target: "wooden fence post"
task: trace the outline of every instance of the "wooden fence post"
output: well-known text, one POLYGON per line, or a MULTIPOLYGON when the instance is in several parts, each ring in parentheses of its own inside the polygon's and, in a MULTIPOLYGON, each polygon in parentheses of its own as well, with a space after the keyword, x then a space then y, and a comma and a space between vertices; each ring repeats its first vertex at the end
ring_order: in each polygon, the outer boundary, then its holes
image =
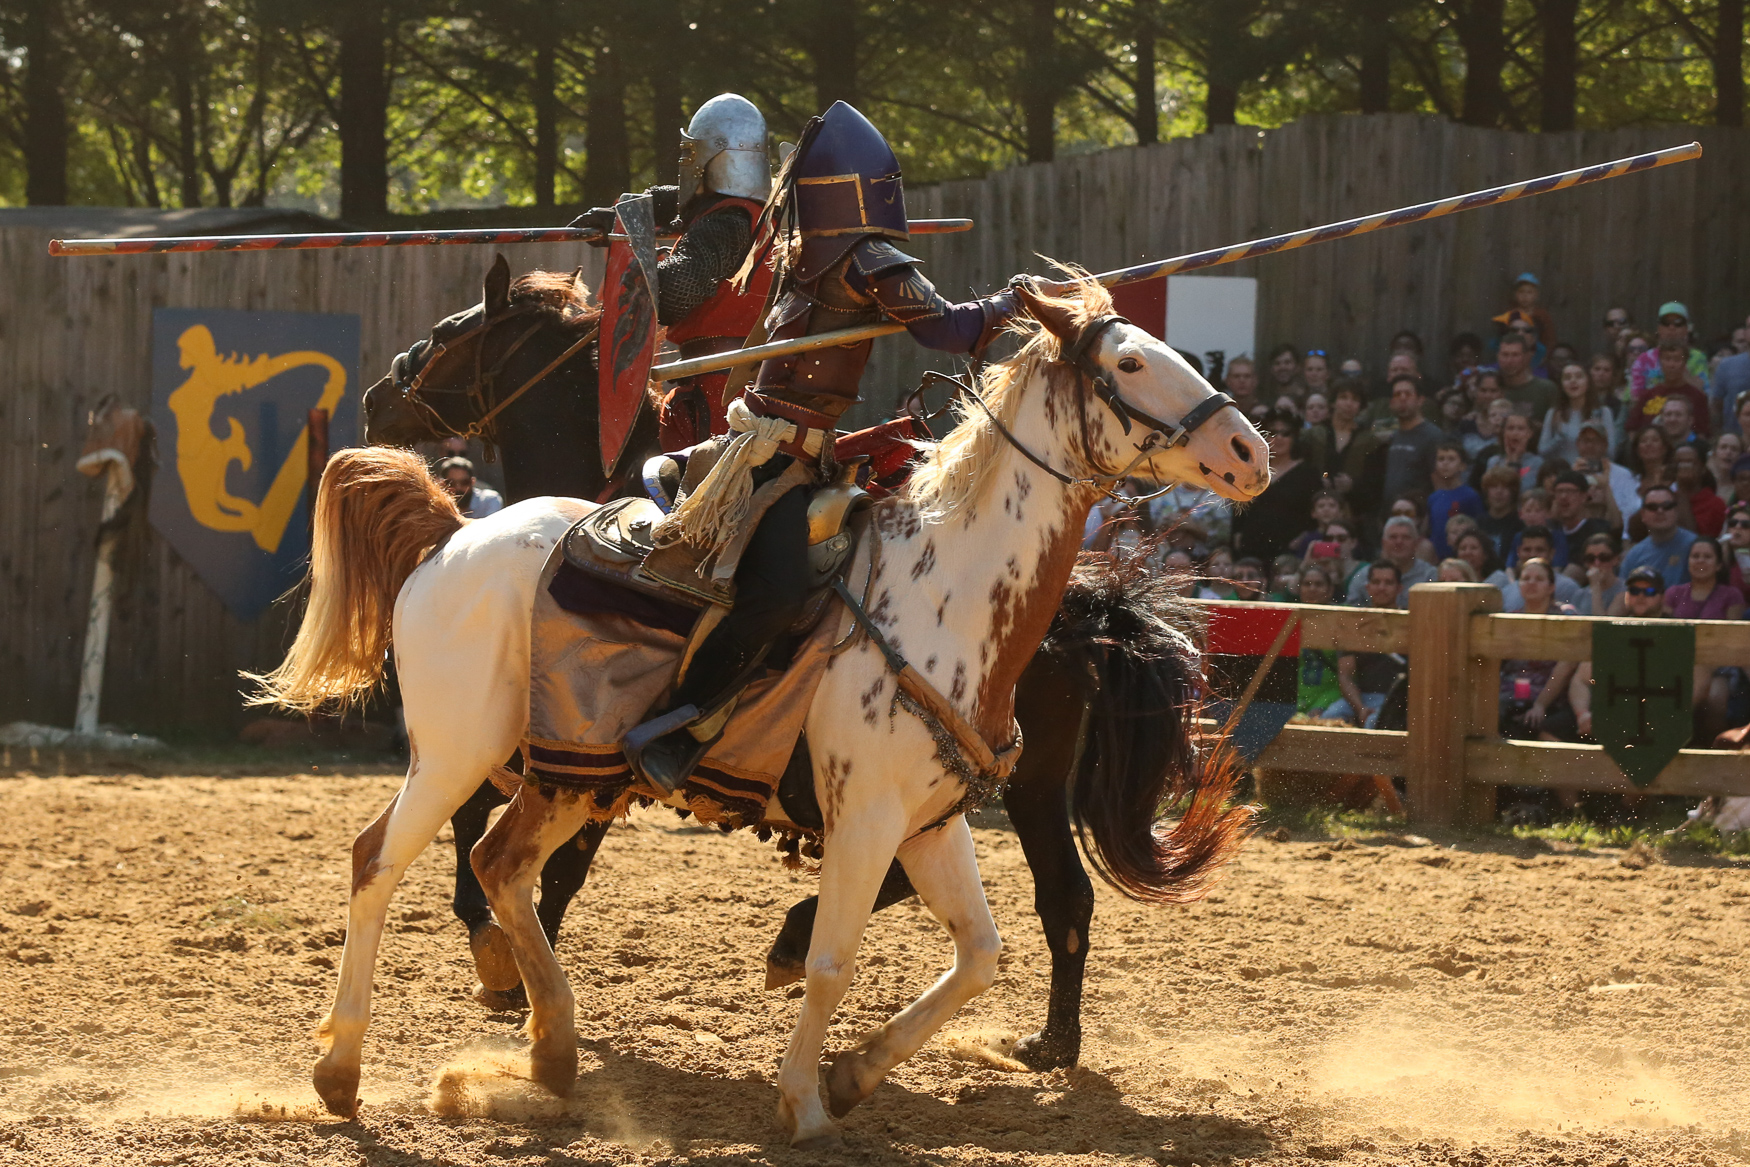
POLYGON ((1479 725, 1480 694, 1487 690, 1487 710, 1494 710, 1497 678, 1470 653, 1469 622, 1474 613, 1500 610, 1501 592, 1485 584, 1434 583, 1412 586, 1409 597, 1410 633, 1410 680, 1406 761, 1407 809, 1412 822, 1433 826, 1453 826, 1481 808, 1467 802, 1465 779, 1465 741, 1468 735, 1492 731, 1479 725))

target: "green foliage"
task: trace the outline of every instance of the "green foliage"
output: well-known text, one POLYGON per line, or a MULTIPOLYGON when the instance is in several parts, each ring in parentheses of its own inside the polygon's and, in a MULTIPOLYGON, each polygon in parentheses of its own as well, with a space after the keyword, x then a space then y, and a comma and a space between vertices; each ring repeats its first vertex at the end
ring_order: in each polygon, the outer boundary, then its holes
MULTIPOLYGON (((1150 122, 1166 137, 1200 132, 1212 118, 1273 127, 1309 114, 1359 110, 1371 76, 1388 109, 1478 119, 1464 106, 1477 0, 969 0, 951 5, 900 0, 435 0, 21 0, 0 10, 0 204, 23 201, 25 169, 44 149, 30 138, 31 11, 48 10, 60 60, 59 90, 70 130, 66 161, 71 201, 161 206, 287 203, 339 210, 344 37, 361 9, 385 14, 389 209, 408 213, 442 207, 534 203, 543 165, 562 204, 654 180, 671 159, 678 117, 714 93, 735 88, 762 105, 778 138, 793 138, 805 119, 837 96, 858 103, 888 132, 913 182, 970 176, 1027 160, 1133 142, 1150 122), (540 47, 550 46, 550 81, 536 65, 540 47), (554 131, 544 147, 538 125, 544 108, 554 131)), ((1579 128, 1714 120, 1719 3, 1658 0, 1578 0, 1572 113, 1579 128)), ((1486 118, 1509 128, 1540 129, 1545 89, 1559 81, 1545 62, 1547 0, 1507 0, 1500 29, 1489 31, 1500 54, 1500 108, 1486 118)))

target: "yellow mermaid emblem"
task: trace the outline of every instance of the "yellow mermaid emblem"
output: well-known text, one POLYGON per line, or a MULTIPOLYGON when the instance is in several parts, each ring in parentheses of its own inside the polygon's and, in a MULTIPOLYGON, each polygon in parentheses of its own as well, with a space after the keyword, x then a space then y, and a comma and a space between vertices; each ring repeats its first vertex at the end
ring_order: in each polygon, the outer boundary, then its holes
POLYGON ((313 350, 252 357, 219 355, 211 331, 204 325, 194 325, 179 335, 180 366, 190 372, 186 381, 169 395, 168 404, 177 421, 176 464, 192 516, 204 526, 217 531, 249 532, 259 547, 270 554, 276 551, 307 482, 308 426, 303 426, 260 504, 229 494, 225 482, 232 461, 249 470, 254 457, 241 421, 230 417, 227 437, 219 438, 212 429, 213 413, 220 398, 250 390, 289 370, 318 365, 328 373, 317 407, 333 412, 346 389, 347 371, 330 356, 313 350))

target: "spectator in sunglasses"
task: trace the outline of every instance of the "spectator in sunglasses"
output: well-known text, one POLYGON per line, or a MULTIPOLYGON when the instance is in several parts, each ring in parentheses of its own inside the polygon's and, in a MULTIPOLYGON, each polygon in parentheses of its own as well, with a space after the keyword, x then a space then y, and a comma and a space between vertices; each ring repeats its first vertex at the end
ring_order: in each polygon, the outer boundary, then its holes
POLYGON ((1750 598, 1750 587, 1746 585, 1750 578, 1750 502, 1742 502, 1734 505, 1727 517, 1724 530, 1725 538, 1722 548, 1728 560, 1728 583, 1750 598))
POLYGON ((1663 577, 1656 569, 1642 567, 1631 570, 1625 579, 1624 602, 1624 615, 1637 619, 1661 618, 1665 616, 1664 599, 1666 588, 1663 577))
POLYGON ((1687 582, 1689 577, 1688 556, 1690 547, 1698 537, 1694 532, 1684 529, 1678 525, 1678 496, 1669 486, 1658 485, 1646 490, 1639 516, 1648 532, 1647 536, 1631 548, 1624 558, 1623 565, 1631 574, 1637 568, 1646 567, 1659 571, 1667 587, 1687 582))
POLYGON ((1606 310, 1602 324, 1604 343, 1604 348, 1613 353, 1619 351, 1619 339, 1621 334, 1632 327, 1630 316, 1626 308, 1614 307, 1606 310))
POLYGON ((1606 532, 1592 535, 1586 540, 1577 564, 1584 572, 1585 588, 1574 601, 1575 610, 1582 615, 1622 615, 1624 610, 1623 597, 1625 585, 1618 575, 1622 554, 1620 542, 1614 534, 1606 532))

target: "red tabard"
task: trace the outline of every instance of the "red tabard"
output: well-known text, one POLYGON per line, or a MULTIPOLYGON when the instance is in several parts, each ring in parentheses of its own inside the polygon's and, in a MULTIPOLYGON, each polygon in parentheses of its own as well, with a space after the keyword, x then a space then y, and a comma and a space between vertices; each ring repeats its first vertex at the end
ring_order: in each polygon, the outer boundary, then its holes
MULTIPOLYGON (((680 346, 683 358, 738 348, 755 326, 769 293, 773 274, 771 268, 762 262, 752 273, 745 292, 738 291, 733 280, 723 281, 714 293, 683 320, 666 331, 669 340, 680 346)), ((659 415, 661 445, 664 450, 678 450, 727 431, 726 404, 722 397, 727 381, 727 372, 700 374, 674 383, 665 395, 659 415)), ((730 197, 711 204, 711 213, 732 205, 742 207, 756 223, 764 205, 754 200, 730 197)))

